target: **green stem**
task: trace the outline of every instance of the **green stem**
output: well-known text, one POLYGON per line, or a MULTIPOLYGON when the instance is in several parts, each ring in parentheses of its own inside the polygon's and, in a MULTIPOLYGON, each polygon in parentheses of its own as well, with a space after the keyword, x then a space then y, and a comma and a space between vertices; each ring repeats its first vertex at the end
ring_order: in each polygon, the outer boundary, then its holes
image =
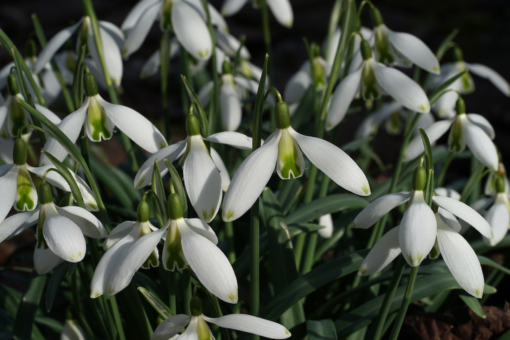
POLYGON ((225 222, 225 232, 227 243, 228 248, 228 252, 227 255, 230 262, 230 263, 234 263, 236 260, 236 256, 234 242, 234 236, 233 223, 231 222, 225 222))
POLYGON ((403 323, 406 312, 411 301, 413 289, 419 269, 419 266, 413 267, 411 273, 406 291, 400 308, 389 339, 392 340, 397 340, 401 327, 403 323))
POLYGON ((450 152, 449 156, 442 169, 437 181, 437 187, 441 187, 443 184, 444 179, 448 168, 455 156, 455 154, 454 152, 450 152))
POLYGON ((183 296, 184 298, 184 310, 186 315, 191 315, 190 304, 190 303, 192 296, 191 275, 190 271, 185 269, 182 273, 182 284, 184 292, 183 296))
POLYGON ((176 287, 177 279, 177 271, 172 272, 168 271, 169 281, 169 305, 170 309, 176 313, 177 313, 177 304, 176 295, 177 285, 176 287))
POLYGON ((160 68, 161 94, 162 104, 164 119, 164 127, 165 139, 169 142, 171 137, 170 136, 170 112, 168 102, 168 82, 170 61, 171 45, 171 30, 165 30, 162 36, 160 46, 160 68))
MULTIPOLYGON (((271 33, 269 21, 269 17, 267 5, 267 0, 261 0, 260 3, 262 18, 264 41, 266 48, 266 53, 270 56, 272 56, 271 39, 271 33)), ((273 69, 273 64, 272 59, 269 60, 268 71, 271 88, 274 86, 273 69)))

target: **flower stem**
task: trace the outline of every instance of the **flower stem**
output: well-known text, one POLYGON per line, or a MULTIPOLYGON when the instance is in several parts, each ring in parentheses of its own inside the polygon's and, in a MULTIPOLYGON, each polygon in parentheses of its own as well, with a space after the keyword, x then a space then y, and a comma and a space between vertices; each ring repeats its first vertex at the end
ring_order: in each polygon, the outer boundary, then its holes
POLYGON ((163 110, 164 122, 164 132, 166 141, 169 142, 171 137, 170 132, 170 114, 168 100, 169 93, 168 92, 168 82, 170 61, 171 45, 171 35, 172 33, 169 29, 164 31, 161 39, 160 48, 160 70, 161 92, 162 106, 163 110))
POLYGON ((442 169, 437 181, 437 187, 441 187, 443 184, 444 179, 448 168, 455 156, 455 154, 454 152, 450 152, 449 156, 442 169))
POLYGON ((192 296, 191 278, 191 274, 189 270, 184 270, 182 273, 182 284, 184 292, 183 296, 184 298, 184 306, 185 314, 187 315, 191 315, 190 304, 190 303, 192 296))
POLYGON ((401 327, 403 323, 406 312, 411 301, 412 295, 413 290, 417 275, 418 274, 419 266, 413 267, 410 275, 408 284, 405 295, 398 313, 389 339, 392 340, 397 340, 401 327))
POLYGON ((234 236, 233 223, 231 222, 225 222, 225 232, 228 249, 228 251, 227 255, 230 262, 230 263, 234 263, 236 260, 236 256, 234 244, 234 236))
MULTIPOLYGON (((270 56, 272 56, 271 39, 271 32, 270 28, 268 11, 267 4, 267 0, 261 0, 260 2, 262 18, 263 31, 264 37, 264 41, 266 48, 266 53, 270 56)), ((272 87, 274 86, 273 63, 271 58, 269 61, 268 70, 270 85, 272 87)))

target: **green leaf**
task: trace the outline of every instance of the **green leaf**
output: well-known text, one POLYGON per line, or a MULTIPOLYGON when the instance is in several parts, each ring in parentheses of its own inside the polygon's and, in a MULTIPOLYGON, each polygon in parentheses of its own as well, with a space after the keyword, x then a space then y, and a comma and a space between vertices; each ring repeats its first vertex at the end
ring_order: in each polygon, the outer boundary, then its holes
MULTIPOLYGON (((125 187, 120 181, 118 175, 109 170, 113 169, 107 167, 93 157, 90 157, 90 165, 91 169, 96 176, 99 181, 112 193, 113 197, 119 201, 121 205, 127 209, 133 209, 134 201, 135 196, 131 195, 125 188, 125 187)), ((131 181, 131 186, 133 186, 132 179, 131 181)))
POLYGON ((348 209, 364 208, 369 204, 368 200, 353 194, 337 194, 317 199, 301 207, 292 213, 287 218, 287 222, 290 224, 306 222, 320 217, 327 214, 348 209))
POLYGON ((166 319, 174 315, 175 315, 168 306, 167 306, 156 296, 149 291, 142 287, 138 287, 138 290, 147 301, 156 311, 163 319, 166 319))
POLYGON ((308 334, 308 340, 337 340, 337 336, 335 326, 333 321, 329 319, 325 319, 327 320, 313 321, 309 320, 306 322, 308 334))
POLYGON ((196 110, 198 119, 200 124, 201 135, 204 137, 209 137, 209 126, 207 116, 199 100, 197 95, 190 85, 188 81, 184 75, 180 75, 183 82, 187 92, 196 110))
POLYGON ((283 214, 287 214, 291 208, 297 201, 301 192, 302 192, 303 187, 300 181, 285 181, 283 187, 279 192, 277 197, 281 207, 283 214))
POLYGON ((46 311, 49 313, 51 310, 53 302, 58 291, 60 287, 62 281, 69 267, 67 262, 63 263, 54 269, 53 273, 48 281, 46 292, 46 311))
POLYGON ((472 296, 460 293, 459 296, 464 302, 474 313, 482 318, 486 318, 486 315, 478 299, 472 296))
POLYGON ((38 308, 47 277, 46 275, 40 276, 34 270, 32 274, 26 290, 20 303, 15 317, 13 331, 14 339, 28 340, 31 339, 32 330, 35 314, 38 308))
POLYGON ((431 105, 435 103, 443 94, 451 84, 464 75, 467 71, 466 70, 461 72, 460 72, 447 80, 434 90, 429 96, 429 101, 431 105))
POLYGON ((480 264, 490 266, 503 272, 507 274, 508 275, 510 275, 510 269, 507 268, 501 265, 486 257, 478 255, 478 258, 480 262, 480 264))
POLYGON ((459 31, 458 29, 454 29, 444 40, 441 44, 436 53, 436 56, 438 60, 441 60, 446 52, 447 50, 451 45, 452 40, 455 38, 459 31))

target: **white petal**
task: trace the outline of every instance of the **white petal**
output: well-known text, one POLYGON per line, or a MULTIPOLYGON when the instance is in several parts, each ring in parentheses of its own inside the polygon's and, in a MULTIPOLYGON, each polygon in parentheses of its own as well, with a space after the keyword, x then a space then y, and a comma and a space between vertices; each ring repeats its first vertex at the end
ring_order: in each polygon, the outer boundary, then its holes
MULTIPOLYGON (((161 2, 155 2, 153 1, 150 5, 147 0, 144 4, 143 12, 140 11, 139 16, 136 21, 133 20, 132 28, 130 28, 126 36, 122 50, 122 54, 125 56, 128 56, 139 49, 149 32, 160 11, 162 6, 161 2)), ((125 29, 126 22, 122 24, 122 28, 125 29)), ((129 17, 125 20, 129 19, 129 17)))
POLYGON ((300 68, 288 81, 285 87, 283 97, 287 103, 291 104, 294 103, 298 103, 312 83, 312 80, 310 76, 310 69, 309 62, 305 62, 300 68))
MULTIPOLYGON (((444 121, 439 121, 433 124, 425 130, 431 144, 434 143, 446 133, 452 124, 452 120, 442 120, 444 121)), ((408 161, 412 160, 421 155, 424 151, 423 140, 422 142, 421 136, 415 136, 408 145, 406 149, 405 154, 404 161, 408 161)))
POLYGON ((374 69, 376 78, 378 83, 382 89, 408 109, 418 112, 427 113, 430 109, 430 105, 427 96, 421 87, 415 82, 403 73, 393 68, 378 64, 379 66, 374 69))
POLYGON ((190 219, 185 219, 185 221, 188 227, 196 233, 206 238, 214 244, 217 245, 218 243, 218 239, 213 229, 204 221, 200 219, 194 218, 190 219))
POLYGON ((108 235, 102 223, 92 214, 86 210, 82 208, 75 206, 67 206, 62 208, 56 207, 59 214, 62 216, 66 217, 75 223, 81 230, 84 235, 93 238, 97 239, 104 238, 108 235))
POLYGON ((501 92, 507 96, 510 96, 510 86, 506 80, 502 76, 492 69, 484 65, 478 64, 469 64, 465 63, 469 71, 479 76, 487 79, 493 83, 501 92))
POLYGON ((134 110, 125 106, 112 104, 107 102, 99 97, 98 101, 103 108, 106 114, 116 126, 138 145, 150 153, 154 153, 167 146, 166 140, 159 130, 146 118, 134 110))
POLYGON ((188 52, 195 58, 201 60, 207 60, 211 56, 212 50, 212 43, 210 35, 206 25, 201 15, 190 5, 183 1, 173 2, 172 13, 172 26, 179 41, 188 52))
POLYGON ((160 169, 162 176, 168 172, 164 160, 168 159, 171 164, 185 151, 186 145, 186 141, 182 141, 166 147, 160 150, 156 153, 152 155, 143 163, 135 177, 134 183, 135 183, 134 187, 137 189, 144 187, 148 185, 152 182, 152 174, 155 160, 158 159, 158 165, 160 169))
POLYGON ((438 196, 434 196, 432 199, 438 206, 445 209, 449 211, 458 217, 471 225, 476 229, 484 236, 489 238, 493 237, 490 225, 482 216, 478 214, 475 210, 464 203, 454 199, 446 197, 438 196))
POLYGON ((120 48, 117 43, 115 39, 104 29, 100 27, 100 32, 105 63, 108 70, 109 75, 112 81, 115 85, 119 86, 121 82, 123 73, 123 65, 121 53, 120 48))
POLYGON ((359 275, 371 275, 382 270, 398 256, 401 252, 399 241, 399 226, 397 226, 388 231, 374 246, 362 263, 358 272, 359 275))
POLYGON ((213 81, 211 81, 207 83, 202 87, 197 95, 199 101, 202 106, 204 107, 208 105, 210 101, 210 98, 214 84, 213 81))
POLYGON ((17 178, 19 171, 20 167, 16 165, 12 165, 8 172, 5 173, 0 179, 0 188, 2 188, 2 193, 0 196, 0 221, 3 221, 13 206, 16 198, 17 192, 17 178))
POLYGON ((291 5, 289 0, 271 0, 266 2, 267 4, 273 14, 278 22, 282 25, 290 28, 293 24, 293 13, 291 5))
POLYGON ((395 102, 381 104, 382 105, 381 109, 367 116, 362 122, 359 126, 356 132, 355 137, 356 139, 361 138, 368 137, 374 133, 377 129, 379 125, 391 115, 396 112, 399 112, 403 107, 401 103, 395 102))
MULTIPOLYGON (((219 31, 215 31, 217 44, 229 55, 232 57, 235 57, 241 45, 240 41, 230 34, 219 31)), ((244 59, 250 59, 251 57, 249 52, 244 45, 240 52, 240 56, 244 59)))
POLYGON ((433 189, 435 193, 440 196, 443 196, 451 198, 458 200, 460 200, 461 196, 461 194, 454 190, 450 188, 446 188, 440 187, 440 188, 433 189))
POLYGON ((469 121, 479 127, 486 132, 488 136, 492 139, 496 138, 495 137, 495 132, 493 127, 487 119, 481 115, 471 113, 473 114, 467 114, 469 121))
MULTIPOLYGON (((0 137, 0 159, 4 161, 6 164, 11 165, 13 162, 13 155, 14 141, 10 139, 7 140, 0 137)), ((2 175, 1 173, 0 176, 2 175)))
POLYGON ((399 193, 394 193, 385 195, 377 199, 372 202, 359 213, 354 220, 353 227, 356 228, 366 229, 372 226, 380 219, 389 212, 396 207, 409 200, 410 196, 408 192, 401 192, 399 193))
POLYGON ((438 208, 438 213, 443 222, 445 223, 453 230, 460 233, 462 229, 462 225, 457 220, 453 214, 446 210, 442 208, 438 208))
MULTIPOLYGON (((88 108, 90 99, 87 97, 80 108, 63 119, 58 126, 61 131, 74 143, 78 139, 86 118, 88 108)), ((48 138, 46 143, 43 149, 60 161, 63 161, 66 157, 68 153, 54 138, 48 138)), ((41 155, 40 165, 52 165, 51 161, 44 155, 41 155)))
POLYGON ((241 133, 229 131, 224 131, 226 132, 221 132, 211 135, 204 139, 204 140, 216 143, 224 144, 228 145, 244 150, 252 150, 252 138, 245 135, 241 133))
MULTIPOLYGON (((433 104, 433 108, 437 113, 439 117, 444 118, 452 118, 456 115, 455 105, 459 95, 455 92, 450 91, 442 94, 440 98, 433 104)), ((456 81, 445 90, 457 89, 459 92, 461 86, 457 85, 456 81)))
POLYGON ((303 152, 312 163, 329 177, 334 182, 345 189, 361 196, 365 196, 370 195, 370 189, 368 181, 365 175, 353 159, 342 150, 328 141, 318 138, 305 136, 298 133, 289 127, 289 131, 303 152))
POLYGON ((39 55, 33 69, 33 73, 39 73, 52 58, 60 47, 67 41, 78 28, 82 23, 81 19, 80 22, 76 23, 76 24, 66 28, 59 32, 48 42, 39 55))
POLYGON ((217 27, 217 30, 224 33, 229 33, 228 25, 227 24, 223 16, 219 12, 216 8, 209 3, 208 6, 210 14, 212 24, 217 27))
POLYGON ((283 326, 278 323, 267 320, 257 317, 245 314, 233 314, 215 318, 210 318, 204 315, 203 317, 207 322, 215 324, 222 328, 226 328, 249 333, 272 339, 285 339, 290 337, 291 333, 283 326))
POLYGON ((237 303, 238 299, 238 293, 237 280, 231 264, 225 255, 216 245, 206 238, 196 233, 189 228, 184 220, 178 220, 177 224, 182 237, 182 248, 186 261, 197 276, 200 282, 213 294, 223 301, 230 303, 237 303))
POLYGON ((162 0, 142 0, 137 3, 132 9, 122 23, 121 28, 127 34, 136 24, 139 20, 141 15, 145 12, 145 10, 155 3, 162 0))
MULTIPOLYGON (((234 80, 235 84, 253 94, 256 94, 258 90, 259 83, 251 79, 249 79, 239 76, 234 76, 234 80)), ((269 102, 269 98, 273 98, 271 97, 272 96, 268 97, 268 104, 269 102)))
POLYGON ((494 200, 492 197, 484 197, 470 204, 470 207, 474 209, 476 212, 480 213, 484 211, 490 206, 493 204, 494 200))
POLYGON ((144 79, 156 74, 158 72, 160 65, 160 51, 156 50, 147 60, 143 66, 140 72, 140 79, 144 79))
POLYGON ((281 130, 277 129, 275 133, 270 136, 271 140, 266 142, 263 146, 251 153, 243 162, 239 167, 232 179, 223 201, 223 221, 233 221, 241 216, 253 205, 260 195, 269 180, 275 169, 278 153, 278 146, 281 135, 281 130))
POLYGON ((61 119, 54 113, 45 107, 38 104, 35 104, 35 108, 53 123, 53 124, 58 125, 61 121, 61 119))
POLYGON ((435 243, 437 231, 437 225, 435 215, 430 207, 425 203, 422 191, 415 191, 412 203, 410 204, 401 221, 399 233, 399 243, 404 257, 411 267, 418 266, 428 255, 435 243))
POLYGON ((245 5, 248 0, 225 0, 222 5, 221 14, 224 16, 230 16, 235 14, 245 5))
POLYGON ((444 225, 438 224, 437 237, 440 250, 444 260, 455 279, 464 290, 470 294, 478 298, 482 298, 484 283, 484 279, 480 263, 475 253, 467 241, 459 234, 444 225))
POLYGON ((211 157, 204 148, 205 147, 201 136, 192 136, 189 138, 190 149, 183 166, 183 177, 187 193, 191 203, 200 218, 204 219, 206 222, 210 222, 216 215, 220 204, 222 193, 220 173, 211 157))
POLYGON ((237 91, 233 86, 232 82, 224 80, 220 90, 220 106, 221 112, 222 128, 227 131, 236 131, 241 123, 242 115, 242 111, 241 102, 237 91))
POLYGON ((331 130, 343 120, 352 101, 359 90, 361 78, 362 68, 350 74, 345 78, 344 78, 335 91, 331 100, 326 119, 326 130, 331 130))
POLYGON ((60 340, 85 340, 87 339, 84 331, 80 325, 76 320, 68 319, 65 320, 64 326, 61 333, 60 340))
POLYGON ((129 234, 133 228, 134 224, 135 226, 136 221, 126 221, 117 225, 110 233, 104 241, 103 244, 103 248, 104 250, 108 250, 110 248, 120 240, 129 234))
POLYGON ((327 214, 320 217, 319 221, 319 225, 323 227, 323 228, 318 230, 318 233, 321 237, 326 238, 331 238, 332 235, 334 230, 332 229, 334 228, 332 219, 331 214, 327 214))
POLYGON ((487 167, 494 171, 497 171, 499 162, 499 158, 494 144, 488 135, 481 128, 476 125, 472 124, 462 124, 462 128, 465 141, 470 150, 477 159, 483 164, 487 167))
POLYGON ((152 340, 167 340, 178 334, 190 321, 191 317, 187 315, 181 314, 177 314, 179 315, 172 316, 165 320, 160 324, 158 326, 154 332, 152 336, 152 340))
POLYGON ((494 238, 490 239, 484 238, 485 242, 490 245, 493 246, 499 243, 507 234, 510 223, 510 217, 508 208, 505 203, 496 203, 490 208, 485 216, 485 218, 492 228, 494 238))
POLYGON ((34 256, 33 256, 35 271, 40 275, 44 275, 52 270, 65 260, 58 256, 49 249, 42 249, 36 247, 34 251, 34 256))
POLYGON ((431 73, 439 74, 440 72, 439 62, 434 54, 420 39, 413 35, 406 33, 400 33, 394 32, 388 29, 386 32, 389 40, 396 50, 406 57, 408 59, 421 68, 431 73))
POLYGON ((56 255, 69 262, 79 262, 84 258, 86 251, 86 246, 85 239, 81 230, 75 223, 66 217, 57 215, 57 216, 46 217, 43 228, 43 232, 44 238, 50 248, 56 255))
MULTIPOLYGON (((168 228, 164 227, 159 230, 145 235, 139 239, 124 253, 123 252, 124 258, 120 259, 116 266, 111 273, 111 278, 107 285, 106 293, 109 295, 114 295, 128 286, 137 270, 141 267, 157 246, 161 238, 168 228)), ((111 249, 117 246, 122 241, 118 241, 111 249)))
POLYGON ((211 155, 211 157, 213 160, 217 168, 220 172, 222 190, 226 192, 230 184, 230 177, 227 169, 223 161, 215 149, 211 147, 210 151, 211 155))
MULTIPOLYGON (((20 213, 13 215, 5 219, 0 225, 0 243, 12 235, 13 236, 18 233, 31 226, 31 224, 26 222, 30 220, 32 216, 38 212, 39 211, 33 212, 20 213)), ((31 221, 36 223, 36 220, 31 221)))
POLYGON ((124 34, 121 29, 114 24, 109 22, 103 21, 98 21, 98 23, 101 29, 106 31, 115 42, 118 47, 121 48, 125 39, 124 34))

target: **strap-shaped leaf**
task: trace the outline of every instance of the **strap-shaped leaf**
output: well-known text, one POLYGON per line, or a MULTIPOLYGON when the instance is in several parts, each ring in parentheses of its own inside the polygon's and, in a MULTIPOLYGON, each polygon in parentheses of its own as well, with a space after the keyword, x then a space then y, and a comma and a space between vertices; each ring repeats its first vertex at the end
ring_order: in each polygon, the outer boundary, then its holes
POLYGON ((167 319, 167 318, 172 316, 176 314, 167 306, 156 296, 146 289, 142 287, 138 287, 138 290, 146 300, 156 311, 163 319, 167 319))
POLYGON ((476 298, 472 296, 461 293, 459 296, 470 309, 476 314, 482 318, 486 318, 486 315, 480 303, 479 299, 476 298))
POLYGON ((48 285, 46 291, 46 311, 50 313, 52 306, 53 302, 57 293, 60 288, 61 283, 67 272, 68 268, 68 262, 64 262, 56 268, 48 281, 48 285))
POLYGON ((335 326, 333 321, 329 319, 324 320, 316 321, 309 320, 306 322, 308 334, 308 340, 337 340, 337 336, 335 326))

